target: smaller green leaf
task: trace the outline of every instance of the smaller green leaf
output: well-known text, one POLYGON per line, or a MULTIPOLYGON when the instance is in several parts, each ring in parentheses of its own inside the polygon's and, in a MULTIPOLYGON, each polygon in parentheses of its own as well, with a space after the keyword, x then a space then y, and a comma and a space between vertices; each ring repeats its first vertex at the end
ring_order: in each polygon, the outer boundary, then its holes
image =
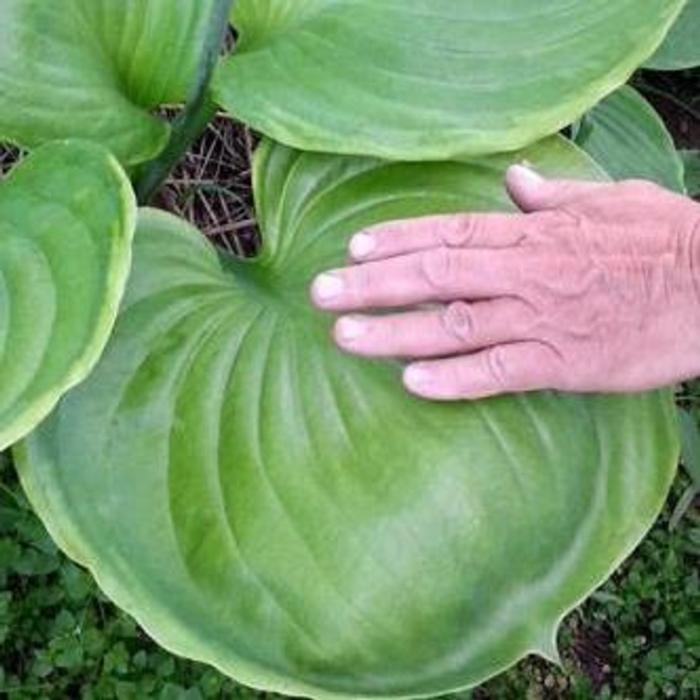
POLYGON ((665 41, 657 52, 646 64, 647 68, 658 70, 676 70, 690 68, 700 65, 700 0, 689 0, 685 8, 668 35, 665 41))
POLYGON ((700 150, 681 150, 679 153, 684 165, 685 179, 685 186, 689 195, 693 197, 700 195, 700 150))
POLYGON ((575 143, 585 150, 616 180, 638 178, 650 180, 669 189, 684 193, 683 163, 676 149, 672 138, 658 114, 642 95, 630 86, 623 86, 594 107, 577 126, 573 136, 575 143))
POLYGON ((137 164, 154 158, 168 142, 170 126, 152 113, 155 108, 184 101, 196 76, 198 62, 215 0, 61 0, 57 2, 42 0, 1 0, 0 5, 0 138, 32 149, 54 139, 80 137, 106 145, 124 164, 137 164))
POLYGON ((687 411, 682 410, 679 412, 680 418, 682 445, 682 461, 686 470, 691 477, 696 487, 700 488, 700 431, 696 420, 692 414, 687 411))
POLYGON ((681 431, 681 461, 691 479, 692 483, 682 495, 672 514, 669 526, 674 531, 690 509, 696 497, 700 492, 700 429, 694 414, 686 410, 679 410, 679 416, 681 431))
POLYGON ((98 359, 112 329, 130 266, 131 242, 135 226, 136 206, 129 182, 116 160, 103 147, 83 142, 59 142, 42 147, 23 161, 0 185, 0 450, 5 448, 32 430, 51 410, 63 393, 84 379, 98 359))
POLYGON ((694 485, 690 485, 685 491, 679 500, 671 516, 669 523, 669 530, 675 530, 689 511, 696 497, 700 491, 700 489, 694 485))

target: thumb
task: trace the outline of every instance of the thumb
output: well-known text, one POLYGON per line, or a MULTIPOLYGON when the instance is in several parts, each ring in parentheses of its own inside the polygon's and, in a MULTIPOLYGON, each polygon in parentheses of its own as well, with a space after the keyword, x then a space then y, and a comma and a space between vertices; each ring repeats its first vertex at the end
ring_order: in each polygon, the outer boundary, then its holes
POLYGON ((588 182, 569 180, 552 180, 546 179, 529 166, 523 165, 513 165, 508 170, 506 176, 506 188, 513 202, 525 213, 555 209, 583 196, 595 191, 600 187, 601 183, 588 182))

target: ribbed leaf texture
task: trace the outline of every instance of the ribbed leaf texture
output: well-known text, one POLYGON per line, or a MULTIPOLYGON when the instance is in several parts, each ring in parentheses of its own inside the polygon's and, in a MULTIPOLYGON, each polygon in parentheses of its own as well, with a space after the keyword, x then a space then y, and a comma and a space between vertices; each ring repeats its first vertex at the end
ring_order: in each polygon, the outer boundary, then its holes
POLYGON ((379 2, 375 0, 238 0, 232 18, 241 36, 237 50, 219 72, 214 84, 218 99, 232 114, 279 141, 304 150, 371 155, 404 160, 427 160, 506 151, 523 147, 570 124, 619 85, 654 52, 684 5, 686 0, 469 0, 395 0, 379 2))
POLYGON ((623 86, 592 109, 584 118, 575 134, 575 142, 594 158, 615 180, 632 179, 646 179, 679 193, 686 193, 683 161, 662 119, 642 95, 630 86, 623 86))
POLYGON ((692 68, 700 65, 700 0, 688 0, 686 7, 661 47, 648 63, 647 67, 660 70, 675 70, 692 68))
POLYGON ((0 184, 0 449, 21 438, 49 413, 63 393, 87 376, 108 340, 126 283, 131 257, 131 243, 136 221, 136 206, 129 182, 116 160, 101 147, 81 142, 47 144, 28 157, 0 184))
POLYGON ((0 138, 31 149, 51 139, 78 137, 93 140, 110 148, 123 163, 134 164, 154 157, 165 147, 170 127, 151 113, 158 105, 183 102, 195 75, 214 0, 28 0, 1 0, 0 5, 0 138))
MULTIPOLYGON (((561 617, 599 585, 637 544, 661 509, 678 460, 677 431, 670 392, 614 397, 540 393, 444 406, 411 398, 401 389, 399 364, 363 361, 340 354, 329 338, 330 319, 310 308, 306 288, 315 273, 344 261, 347 236, 367 225, 401 216, 509 208, 501 183, 509 157, 458 163, 392 164, 376 160, 304 154, 267 142, 260 148, 254 182, 266 248, 258 261, 241 263, 215 251, 196 230, 167 214, 145 209, 135 240, 135 268, 113 338, 96 372, 15 452, 21 476, 33 504, 62 548, 92 570, 103 589, 169 650, 210 663, 251 686, 316 697, 400 697, 437 694, 478 683, 531 652, 556 657, 555 632, 561 617)), ((521 154, 547 175, 600 178, 600 171, 574 147, 556 137, 521 154)))

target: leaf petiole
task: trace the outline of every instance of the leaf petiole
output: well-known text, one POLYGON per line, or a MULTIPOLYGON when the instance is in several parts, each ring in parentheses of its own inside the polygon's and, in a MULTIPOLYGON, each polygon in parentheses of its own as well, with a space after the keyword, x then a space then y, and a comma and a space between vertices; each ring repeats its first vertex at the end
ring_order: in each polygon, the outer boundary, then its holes
POLYGON ((229 19, 234 0, 215 0, 212 10, 207 34, 197 70, 196 78, 184 109, 173 124, 170 139, 165 149, 153 160, 142 167, 135 183, 135 191, 140 205, 148 204, 194 141, 200 136, 216 113, 216 106, 209 93, 209 87, 229 25, 229 19))

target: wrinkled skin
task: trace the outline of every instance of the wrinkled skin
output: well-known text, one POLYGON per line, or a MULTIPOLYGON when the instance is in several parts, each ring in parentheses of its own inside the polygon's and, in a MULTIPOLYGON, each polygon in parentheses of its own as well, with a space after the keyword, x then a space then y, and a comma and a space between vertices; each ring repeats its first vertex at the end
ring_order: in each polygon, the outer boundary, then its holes
POLYGON ((384 224, 353 236, 350 245, 351 266, 322 274, 313 282, 312 299, 319 308, 341 314, 334 331, 336 342, 345 351, 366 357, 395 357, 409 359, 403 379, 408 389, 421 397, 442 400, 473 399, 504 393, 548 389, 582 392, 633 392, 655 388, 700 375, 700 204, 641 181, 606 184, 546 180, 524 166, 512 166, 505 185, 522 214, 477 214, 435 217, 384 224), (381 316, 366 313, 381 310, 381 316))

